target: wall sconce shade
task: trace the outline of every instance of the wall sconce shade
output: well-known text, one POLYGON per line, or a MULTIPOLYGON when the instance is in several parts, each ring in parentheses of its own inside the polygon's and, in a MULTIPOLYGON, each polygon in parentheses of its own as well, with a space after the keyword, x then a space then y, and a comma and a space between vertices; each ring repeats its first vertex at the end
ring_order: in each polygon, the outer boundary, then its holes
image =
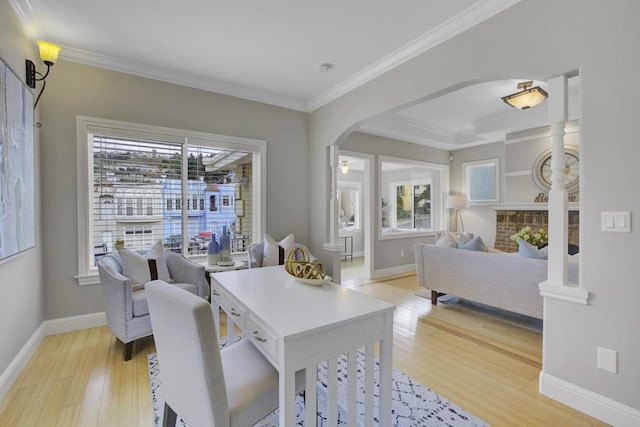
POLYGON ((36 41, 39 47, 41 59, 47 67, 45 74, 43 74, 37 71, 34 63, 28 59, 26 61, 26 83, 32 89, 36 87, 36 81, 42 81, 43 84, 34 104, 34 109, 35 109, 44 91, 46 84, 46 79, 50 71, 50 68, 54 65, 58 58, 58 54, 61 49, 60 47, 50 42, 40 40, 36 41))
POLYGON ((39 47, 40 51, 40 56, 43 62, 48 65, 53 65, 57 60, 59 51, 61 50, 60 46, 54 44, 46 41, 38 40, 37 43, 39 47))
POLYGON ((504 102, 513 107, 522 110, 528 109, 538 105, 548 97, 548 93, 538 86, 528 89, 533 84, 533 81, 518 83, 518 89, 524 89, 521 91, 501 98, 504 102))
POLYGON ((342 161, 342 165, 340 166, 339 167, 343 175, 348 173, 349 166, 347 161, 342 161))

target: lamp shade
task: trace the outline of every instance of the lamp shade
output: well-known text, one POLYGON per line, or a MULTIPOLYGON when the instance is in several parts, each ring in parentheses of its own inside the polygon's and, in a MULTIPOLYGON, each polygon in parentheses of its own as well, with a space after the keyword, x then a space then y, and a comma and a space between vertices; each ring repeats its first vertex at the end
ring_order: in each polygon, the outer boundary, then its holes
POLYGON ((547 92, 539 87, 535 87, 501 98, 504 102, 513 107, 522 110, 534 107, 544 101, 548 96, 547 92))
POLYGON ((460 209, 467 208, 468 205, 466 196, 460 195, 449 195, 447 198, 446 204, 446 208, 449 209, 460 209))
POLYGON ((45 64, 52 65, 57 61, 59 51, 61 50, 60 46, 46 41, 38 40, 37 43, 39 47, 40 52, 40 56, 42 60, 45 64))

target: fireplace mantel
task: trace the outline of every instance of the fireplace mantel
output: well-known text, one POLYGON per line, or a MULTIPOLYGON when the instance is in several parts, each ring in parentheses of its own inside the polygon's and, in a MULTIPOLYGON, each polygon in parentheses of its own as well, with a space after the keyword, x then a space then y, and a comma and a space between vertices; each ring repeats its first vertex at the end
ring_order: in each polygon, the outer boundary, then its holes
MULTIPOLYGON (((494 205, 492 205, 493 210, 498 211, 548 211, 548 204, 546 203, 535 202, 531 203, 521 202, 523 203, 516 202, 512 203, 505 203, 494 205)), ((568 209, 571 211, 579 211, 579 202, 569 202, 568 205, 568 209)))

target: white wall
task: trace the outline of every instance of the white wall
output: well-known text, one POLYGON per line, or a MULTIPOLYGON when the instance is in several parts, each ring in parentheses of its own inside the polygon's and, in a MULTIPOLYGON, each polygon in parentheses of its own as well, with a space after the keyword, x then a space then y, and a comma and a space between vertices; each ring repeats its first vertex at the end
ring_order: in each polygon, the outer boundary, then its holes
POLYGON ((46 318, 51 319, 104 311, 102 291, 99 285, 80 287, 74 277, 77 273, 76 119, 79 115, 266 140, 267 144, 267 218, 266 231, 276 238, 281 238, 292 231, 297 242, 308 243, 309 216, 308 165, 308 114, 190 88, 64 61, 59 61, 47 82, 47 90, 42 99, 42 154, 46 161, 42 165, 44 219, 44 274, 46 286, 46 318))
MULTIPOLYGON (((40 154, 39 131, 35 129, 36 215, 36 246, 0 263, 0 311, 2 318, 0 322, 0 374, 4 371, 44 320, 44 304, 42 272, 42 253, 43 241, 41 221, 40 184, 41 176, 39 172, 40 154)), ((0 55, 20 78, 24 80, 25 59, 29 58, 39 64, 39 56, 36 48, 28 39, 23 31, 20 23, 13 10, 5 0, 0 0, 0 55)))
MULTIPOLYGON (((637 308, 640 292, 637 280, 637 248, 640 244, 640 233, 604 233, 600 231, 600 211, 630 210, 633 218, 640 213, 640 196, 637 190, 635 174, 640 157, 640 146, 634 124, 640 114, 640 105, 633 96, 625 96, 640 77, 640 56, 636 54, 640 31, 637 20, 640 15, 640 2, 629 0, 523 0, 510 8, 371 81, 312 113, 310 125, 311 155, 324 160, 327 145, 343 142, 344 137, 359 123, 372 116, 434 96, 449 89, 478 82, 508 77, 545 79, 579 70, 581 82, 581 222, 581 286, 592 294, 587 306, 550 299, 545 303, 544 373, 569 384, 572 390, 584 390, 622 405, 637 414, 640 409, 640 344, 635 325, 640 324, 640 312, 637 308), (619 372, 613 375, 596 368, 596 352, 598 345, 618 352, 619 372)), ((311 163, 311 174, 316 178, 311 184, 311 191, 316 197, 311 202, 313 248, 323 244, 327 234, 327 209, 324 205, 327 193, 326 162, 311 163)), ((585 400, 574 392, 571 397, 585 400)))

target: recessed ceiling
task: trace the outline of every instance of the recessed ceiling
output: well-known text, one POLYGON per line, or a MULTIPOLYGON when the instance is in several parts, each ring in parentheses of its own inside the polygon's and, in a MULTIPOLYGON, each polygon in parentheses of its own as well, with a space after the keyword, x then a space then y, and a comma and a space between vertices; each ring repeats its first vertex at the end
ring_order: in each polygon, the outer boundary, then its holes
POLYGON ((9 0, 21 18, 31 38, 49 40, 62 46, 61 58, 305 111, 311 111, 397 65, 448 39, 510 6, 520 0, 406 0, 400 3, 383 0, 328 0, 313 2, 294 0, 255 0, 233 1, 207 0, 157 1, 9 0), (335 66, 327 73, 317 72, 317 65, 329 62, 335 66))
MULTIPOLYGON (((504 103, 500 98, 519 91, 516 85, 526 79, 513 79, 480 83, 463 88, 411 107, 371 118, 360 126, 358 131, 444 149, 452 150, 495 142, 505 141, 505 134, 548 125, 548 100, 535 107, 525 110, 518 110, 504 103)), ((579 76, 569 78, 568 87, 569 120, 579 119, 580 109, 579 76)), ((548 92, 548 82, 534 81, 534 86, 539 86, 548 92)))

